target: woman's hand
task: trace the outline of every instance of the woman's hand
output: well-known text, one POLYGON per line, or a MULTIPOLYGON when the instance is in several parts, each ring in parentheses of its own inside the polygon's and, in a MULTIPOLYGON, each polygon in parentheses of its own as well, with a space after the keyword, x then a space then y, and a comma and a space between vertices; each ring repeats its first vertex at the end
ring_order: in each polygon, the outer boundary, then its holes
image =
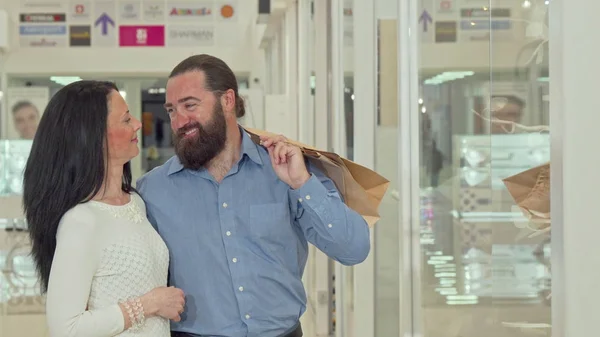
POLYGON ((178 322, 181 320, 180 315, 183 312, 185 303, 185 297, 183 292, 181 289, 173 287, 157 287, 144 295, 140 298, 144 311, 146 317, 159 316, 178 322))

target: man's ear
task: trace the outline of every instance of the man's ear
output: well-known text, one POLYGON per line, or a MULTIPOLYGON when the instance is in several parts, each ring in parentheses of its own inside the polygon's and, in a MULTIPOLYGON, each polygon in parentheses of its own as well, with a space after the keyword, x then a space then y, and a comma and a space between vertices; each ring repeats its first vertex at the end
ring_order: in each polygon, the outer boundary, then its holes
POLYGON ((231 113, 235 115, 236 111, 235 92, 231 89, 229 89, 222 95, 221 96, 221 104, 223 108, 224 112, 231 113))

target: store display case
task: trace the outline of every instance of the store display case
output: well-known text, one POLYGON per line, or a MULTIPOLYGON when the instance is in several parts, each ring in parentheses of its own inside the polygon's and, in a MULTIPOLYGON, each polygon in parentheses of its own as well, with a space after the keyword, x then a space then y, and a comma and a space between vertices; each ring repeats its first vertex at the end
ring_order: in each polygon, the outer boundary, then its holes
POLYGON ((0 196, 8 196, 21 195, 23 186, 23 175, 32 144, 32 140, 0 140, 0 196))
POLYGON ((22 210, 23 176, 25 167, 28 159, 32 144, 32 140, 0 140, 0 213, 4 219, 18 219, 23 217, 22 210))
POLYGON ((548 268, 539 258, 538 246, 546 239, 542 236, 526 240, 520 230, 526 227, 527 221, 504 186, 503 179, 536 166, 549 162, 550 158, 550 139, 548 134, 532 133, 518 134, 468 135, 456 136, 454 143, 453 167, 455 179, 453 183, 453 211, 455 238, 455 251, 459 253, 459 267, 461 271, 458 283, 459 293, 469 296, 479 303, 489 300, 537 304, 545 302, 545 295, 549 288, 548 280, 550 276, 548 268))

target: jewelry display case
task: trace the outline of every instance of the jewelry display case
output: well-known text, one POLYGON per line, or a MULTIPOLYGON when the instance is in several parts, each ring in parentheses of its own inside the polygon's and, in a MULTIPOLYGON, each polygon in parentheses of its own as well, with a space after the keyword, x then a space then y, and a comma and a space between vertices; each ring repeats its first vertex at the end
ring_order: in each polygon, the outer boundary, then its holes
POLYGON ((0 140, 0 215, 5 219, 18 219, 23 218, 22 209, 23 177, 25 167, 28 159, 32 144, 32 140, 0 140))
MULTIPOLYGON (((458 268, 462 269, 462 280, 458 280, 460 292, 481 302, 488 300, 537 304, 546 303, 545 295, 549 289, 548 281, 550 277, 548 268, 540 259, 539 245, 544 241, 544 236, 528 238, 520 231, 527 226, 528 221, 523 215, 506 189, 503 179, 550 161, 550 139, 548 134, 534 133, 517 134, 469 135, 456 136, 454 143, 453 168, 455 179, 452 184, 453 197, 452 214, 454 219, 456 251, 460 257, 458 268)), ((549 250, 545 249, 544 254, 549 255, 549 250)))
POLYGON ((28 159, 32 144, 32 140, 0 140, 0 196, 8 196, 21 195, 23 186, 23 174, 28 159))

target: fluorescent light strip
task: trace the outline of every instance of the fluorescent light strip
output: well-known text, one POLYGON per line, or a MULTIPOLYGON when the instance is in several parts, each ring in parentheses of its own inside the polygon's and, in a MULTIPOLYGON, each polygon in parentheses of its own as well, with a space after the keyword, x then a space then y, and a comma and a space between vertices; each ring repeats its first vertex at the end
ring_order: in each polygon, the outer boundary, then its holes
POLYGON ((82 80, 81 79, 81 78, 77 76, 54 76, 50 77, 50 80, 58 84, 65 86, 71 83, 82 80))

